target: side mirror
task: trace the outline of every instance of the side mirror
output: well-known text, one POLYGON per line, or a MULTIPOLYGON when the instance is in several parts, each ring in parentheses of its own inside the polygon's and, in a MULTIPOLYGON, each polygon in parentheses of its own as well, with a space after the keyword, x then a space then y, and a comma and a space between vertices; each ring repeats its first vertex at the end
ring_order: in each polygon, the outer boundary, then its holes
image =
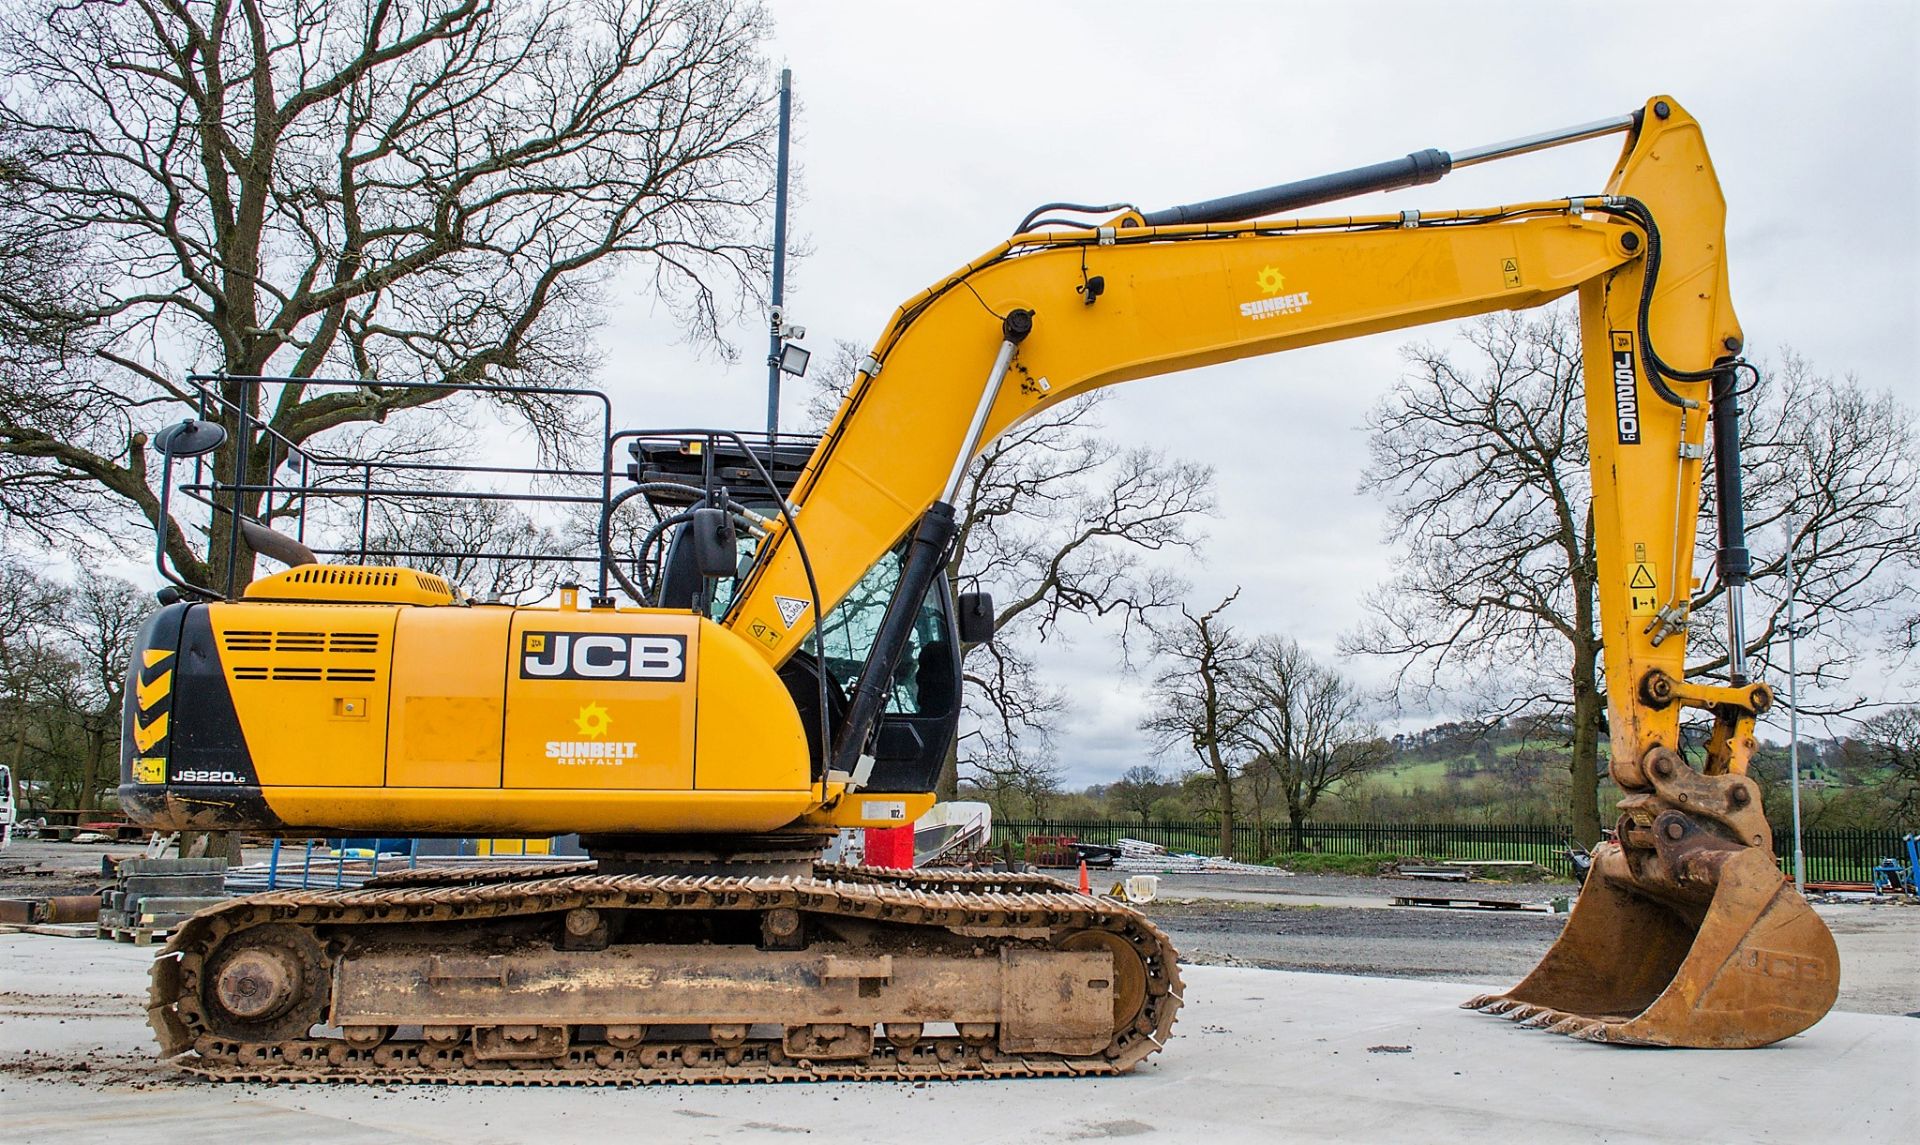
POLYGON ((192 419, 188 419, 162 429, 154 438, 154 445, 162 455, 170 459, 198 457, 211 452, 225 443, 228 437, 227 430, 218 423, 192 419))
POLYGON ((966 645, 989 643, 994 639, 996 626, 994 600, 989 592, 969 592, 960 594, 956 602, 956 618, 959 637, 962 643, 966 645))
POLYGON ((716 508, 701 508, 693 511, 691 520, 685 527, 688 531, 687 539, 692 546, 695 567, 701 576, 711 578, 735 576, 738 570, 738 556, 736 532, 732 517, 724 510, 716 508))

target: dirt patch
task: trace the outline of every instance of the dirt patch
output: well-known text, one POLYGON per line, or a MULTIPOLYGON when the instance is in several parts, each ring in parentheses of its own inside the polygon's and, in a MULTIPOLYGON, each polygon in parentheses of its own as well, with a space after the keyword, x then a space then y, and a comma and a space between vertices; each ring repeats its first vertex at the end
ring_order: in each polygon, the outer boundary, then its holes
POLYGON ((0 1077, 61 1081, 103 1088, 122 1086, 138 1090, 168 1087, 191 1081, 182 1071, 157 1061, 151 1053, 111 1052, 102 1047, 86 1053, 53 1053, 31 1050, 0 1056, 0 1077))
POLYGON ((67 994, 47 994, 0 990, 0 1017, 43 1017, 144 1018, 145 996, 124 993, 95 995, 67 994))

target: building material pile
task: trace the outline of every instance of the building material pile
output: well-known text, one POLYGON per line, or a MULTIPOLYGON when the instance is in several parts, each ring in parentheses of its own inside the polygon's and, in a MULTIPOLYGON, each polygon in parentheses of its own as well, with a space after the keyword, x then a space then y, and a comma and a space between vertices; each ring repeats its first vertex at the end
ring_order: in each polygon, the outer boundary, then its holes
POLYGON ((282 889, 347 888, 359 887, 373 878, 411 871, 430 870, 486 869, 523 866, 529 869, 582 863, 586 860, 573 856, 547 853, 517 854, 410 856, 385 852, 379 857, 330 849, 275 861, 250 863, 225 869, 225 893, 235 896, 282 889))
POLYGON ((1164 846, 1130 838, 1121 838, 1116 845, 1120 853, 1113 865, 1115 869, 1128 872, 1164 874, 1171 873, 1236 873, 1281 876, 1290 876, 1292 872, 1276 867, 1245 863, 1222 857, 1173 852, 1164 846))
POLYGON ((94 932, 94 920, 100 911, 100 896, 63 895, 32 898, 14 898, 0 899, 0 932, 23 932, 65 937, 90 937, 94 932))
POLYGON ((178 859, 128 858, 113 866, 116 882, 102 894, 97 933, 100 938, 145 945, 166 936, 185 919, 203 908, 226 901, 226 859, 218 857, 178 859))

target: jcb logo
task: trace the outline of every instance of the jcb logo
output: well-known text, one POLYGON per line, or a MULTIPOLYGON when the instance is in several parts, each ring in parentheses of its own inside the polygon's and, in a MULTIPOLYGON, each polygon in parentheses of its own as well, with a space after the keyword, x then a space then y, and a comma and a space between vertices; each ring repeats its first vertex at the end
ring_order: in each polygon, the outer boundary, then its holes
POLYGON ((645 634, 532 632, 524 634, 520 677, 532 679, 683 681, 686 677, 686 637, 675 635, 645 634))

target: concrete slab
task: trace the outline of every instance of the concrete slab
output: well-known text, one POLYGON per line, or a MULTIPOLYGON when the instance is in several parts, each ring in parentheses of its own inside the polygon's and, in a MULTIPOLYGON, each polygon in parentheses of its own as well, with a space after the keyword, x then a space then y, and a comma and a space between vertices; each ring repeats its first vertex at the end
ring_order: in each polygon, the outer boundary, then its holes
POLYGON ((859 1086, 702 1087, 631 1090, 211 1086, 151 1064, 141 1010, 147 949, 22 935, 0 936, 0 1140, 22 1142, 108 1138, 163 1142, 239 1140, 462 1143, 639 1139, 680 1142, 788 1141, 805 1134, 842 1142, 1030 1142, 1152 1137, 1167 1141, 1564 1142, 1912 1142, 1920 1132, 1920 1020, 1837 1012, 1805 1035, 1768 1049, 1741 1053, 1627 1050, 1559 1038, 1454 1008, 1460 1000, 1493 983, 1451 983, 1206 967, 1187 967, 1187 1001, 1173 1044, 1132 1076, 1112 1080, 859 1086), (1410 1053, 1369 1052, 1378 1046, 1407 1046, 1410 1053))

